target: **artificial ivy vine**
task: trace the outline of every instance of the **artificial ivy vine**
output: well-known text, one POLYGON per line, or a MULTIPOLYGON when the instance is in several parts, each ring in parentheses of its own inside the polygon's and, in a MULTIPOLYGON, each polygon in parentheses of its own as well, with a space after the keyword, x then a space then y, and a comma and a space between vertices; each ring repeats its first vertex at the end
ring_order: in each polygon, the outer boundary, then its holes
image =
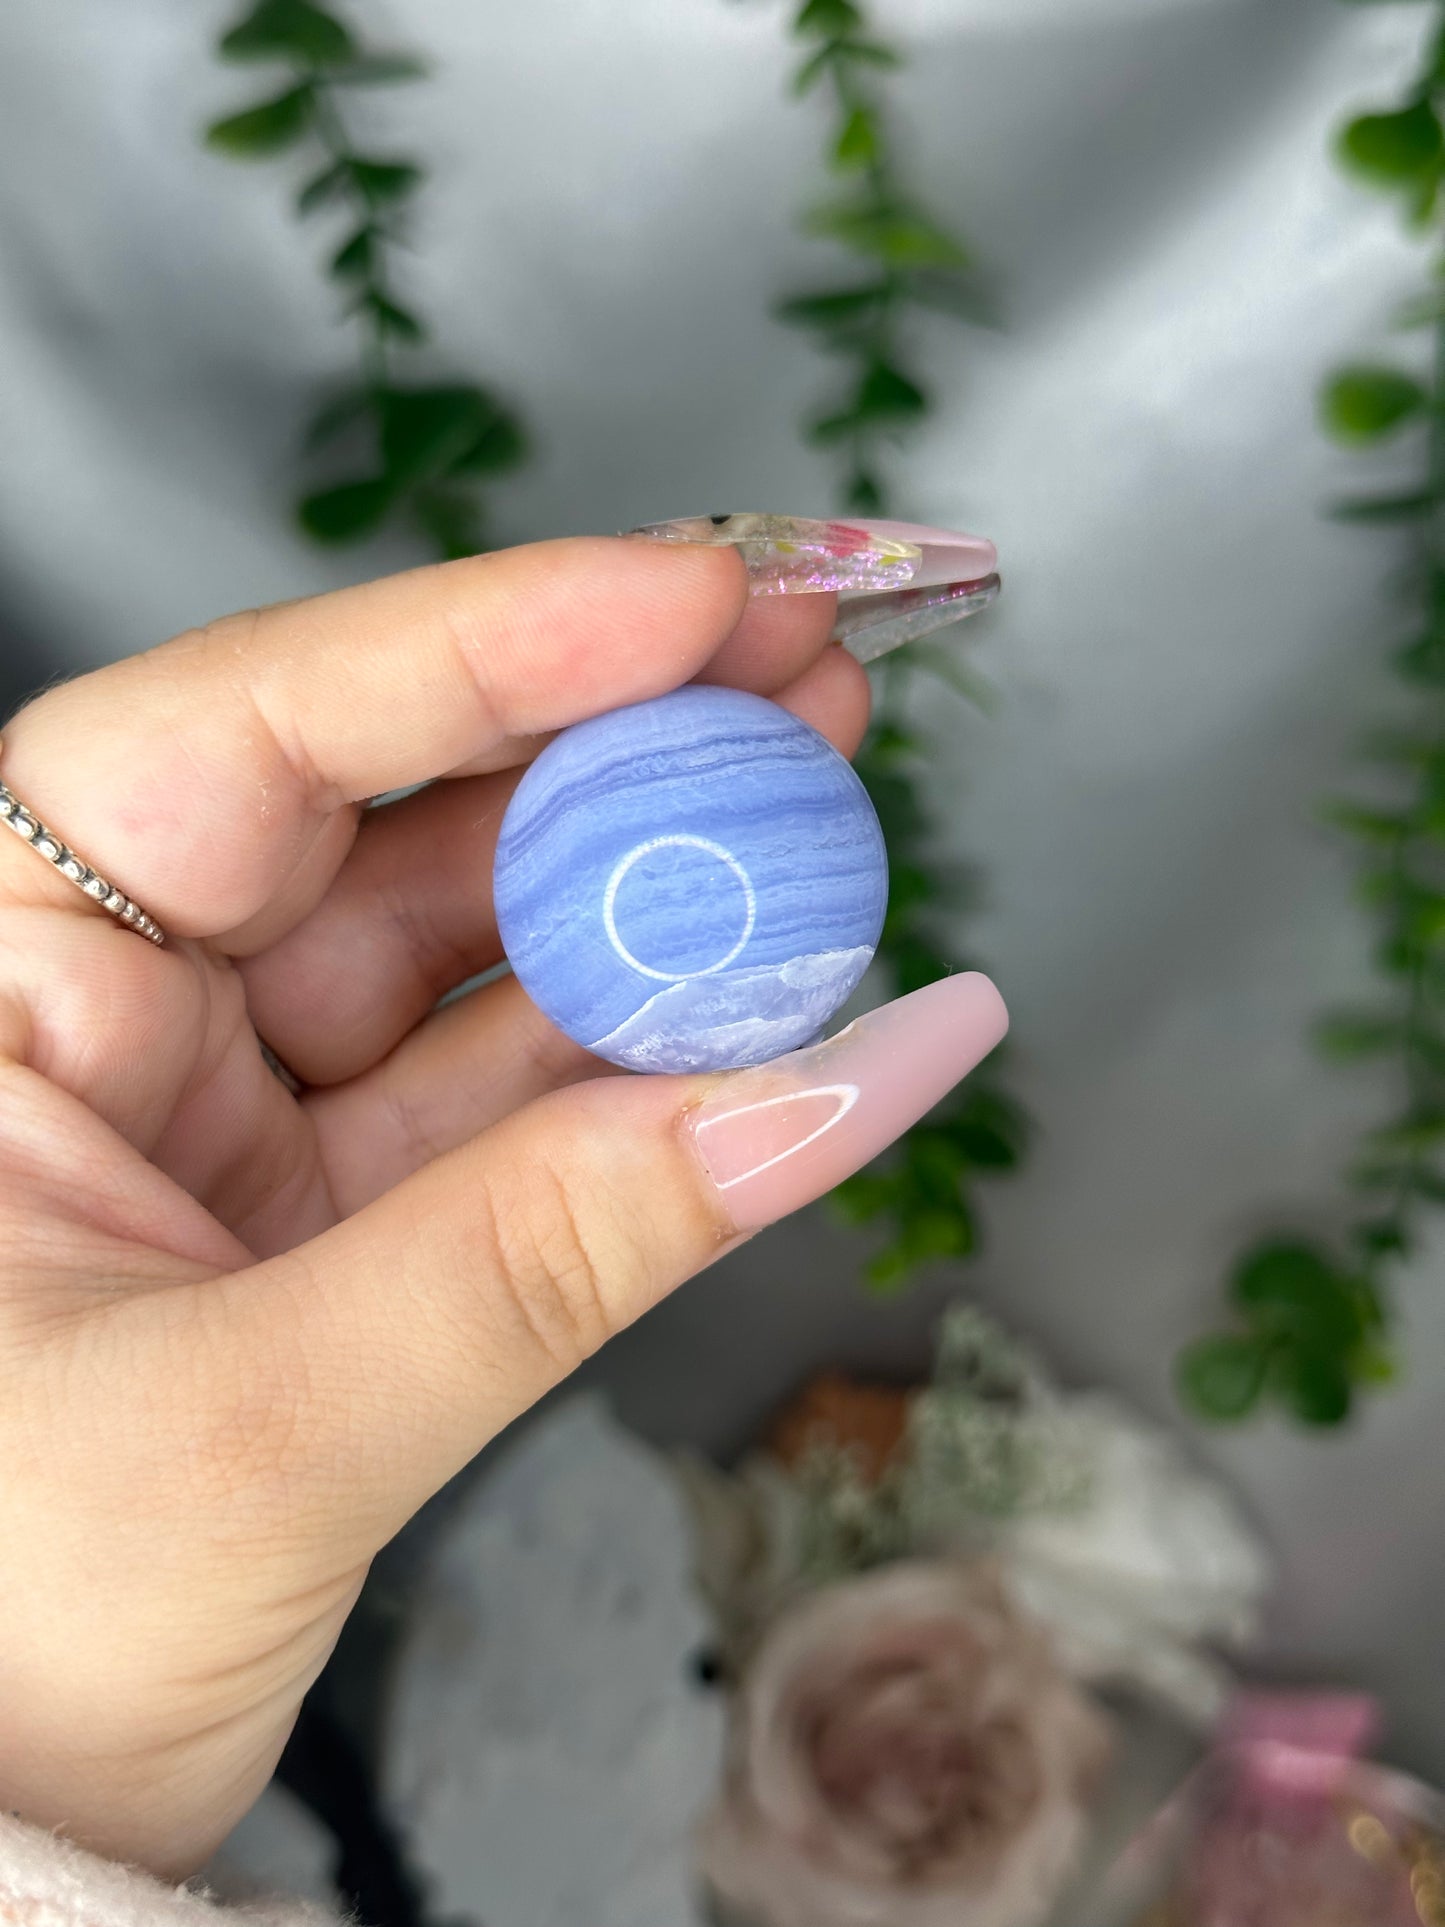
MULTIPOLYGON (((841 505, 860 515, 889 512, 886 451, 929 414, 929 397, 906 363, 909 313, 922 304, 966 315, 977 307, 966 249, 925 212, 904 186, 882 99, 883 76, 901 64, 897 52, 877 40, 856 0, 805 0, 790 19, 804 53, 793 82, 797 94, 825 93, 831 108, 827 161, 838 191, 803 215, 804 231, 839 243, 858 265, 840 284, 794 296, 778 305, 779 319, 812 332, 821 351, 843 370, 835 400, 805 423, 808 439, 841 459, 841 505)), ((887 1226, 887 1239, 866 1270, 876 1289, 896 1289, 924 1262, 968 1257, 978 1243, 973 1179, 1015 1167, 1026 1137, 1023 1112, 1002 1088, 994 1059, 875 1165, 845 1182, 835 1196, 850 1219, 887 1226)), ((923 748, 904 722, 908 687, 919 674, 939 675, 973 696, 947 649, 915 644, 887 660, 873 730, 856 764, 882 819, 890 860, 890 900, 878 957, 901 995, 964 966, 944 948, 942 913, 959 911, 964 890, 941 873, 931 854, 932 839, 922 788, 923 748)))
POLYGON ((312 457, 331 451, 334 472, 297 505, 302 528, 318 542, 343 542, 367 537, 389 522, 409 522, 444 559, 469 555, 485 545, 478 483, 516 465, 526 454, 525 438, 516 416, 485 388, 467 382, 419 383, 402 378, 397 366, 427 335, 422 322, 397 292, 392 262, 424 170, 413 157, 362 152, 351 132, 348 112, 353 89, 416 80, 424 70, 411 58, 368 50, 340 16, 307 0, 260 0, 218 43, 227 62, 262 62, 286 72, 282 89, 210 125, 207 143, 221 153, 245 159, 306 153, 315 165, 296 196, 297 214, 338 216, 339 239, 327 266, 358 336, 357 377, 325 399, 313 418, 305 438, 312 457))
POLYGON ((1417 480, 1408 488, 1341 503, 1335 512, 1344 520, 1401 526, 1412 534, 1404 635, 1387 658, 1397 685, 1393 722, 1365 745, 1369 795, 1329 806, 1327 815, 1356 848, 1359 898, 1373 921, 1380 996, 1372 1005, 1325 1015, 1313 1037, 1325 1057, 1343 1063, 1371 1061, 1389 1070, 1397 1092, 1394 1114, 1368 1133, 1346 1177, 1358 1199, 1346 1237, 1336 1245, 1303 1234, 1279 1237, 1245 1255, 1230 1284, 1232 1328, 1197 1340, 1179 1359, 1180 1386, 1194 1409, 1214 1420, 1235 1420, 1273 1401, 1305 1423, 1332 1425, 1346 1419, 1359 1392, 1392 1377, 1384 1287, 1390 1274, 1419 1247, 1428 1210, 1445 1202, 1445 203, 1445 4, 1430 0, 1437 21, 1420 68, 1397 105, 1351 120, 1338 139, 1339 158, 1361 180, 1396 197, 1432 255, 1428 291, 1396 318, 1399 327, 1432 334, 1431 366, 1423 373, 1374 364, 1346 367, 1329 379, 1321 398, 1322 424, 1340 443, 1366 447, 1409 436, 1417 480))

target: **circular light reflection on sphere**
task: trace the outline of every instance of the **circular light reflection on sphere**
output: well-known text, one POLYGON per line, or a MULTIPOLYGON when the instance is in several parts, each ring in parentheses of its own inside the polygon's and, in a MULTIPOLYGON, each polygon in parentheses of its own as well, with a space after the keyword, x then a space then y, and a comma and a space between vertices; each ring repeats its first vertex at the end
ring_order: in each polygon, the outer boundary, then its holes
POLYGON ((495 906, 504 947, 522 987, 561 1030, 600 1057, 634 1070, 668 1072, 728 1069, 758 1063, 809 1042, 855 988, 876 948, 886 906, 887 870, 883 837, 867 793, 847 761, 813 728, 764 698, 726 689, 691 686, 568 728, 540 754, 519 785, 502 824, 495 865, 495 906))

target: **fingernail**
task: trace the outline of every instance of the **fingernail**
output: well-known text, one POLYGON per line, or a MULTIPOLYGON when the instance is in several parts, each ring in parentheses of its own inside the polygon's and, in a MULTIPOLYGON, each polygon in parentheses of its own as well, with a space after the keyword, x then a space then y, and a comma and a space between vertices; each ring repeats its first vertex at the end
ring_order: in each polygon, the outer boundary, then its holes
POLYGON ((683 518, 647 525, 631 531, 633 535, 664 542, 736 547, 750 573, 752 594, 814 593, 828 591, 879 591, 908 586, 914 581, 923 556, 919 546, 903 538, 874 534, 861 524, 817 520, 779 515, 749 513, 683 518))
POLYGON ((922 554, 920 564, 909 585, 915 589, 981 579, 995 573, 998 562, 996 546, 988 539, 971 534, 893 520, 865 519, 853 525, 879 540, 901 542, 918 548, 922 554))
POLYGON ((998 556, 992 543, 980 537, 903 522, 876 520, 819 520, 771 514, 734 514, 673 519, 639 527, 630 534, 658 541, 736 547, 742 555, 756 594, 803 593, 829 591, 870 593, 985 577, 995 570, 998 556))
POLYGON ((1002 1040, 1009 1023, 998 989, 982 974, 969 973, 939 981, 864 1016, 832 1039, 753 1070, 732 1074, 689 1120, 697 1150, 738 1231, 758 1230, 817 1198, 878 1155, 928 1111, 1002 1040))
POLYGON ((842 598, 834 638, 864 663, 985 607, 998 594, 997 553, 991 541, 962 532, 891 520, 826 521, 767 514, 735 514, 668 520, 634 529, 632 535, 656 541, 735 547, 743 557, 755 595, 836 592, 842 598))
POLYGON ((832 639, 843 644, 859 663, 867 663, 975 613, 992 603, 1000 591, 1000 577, 993 573, 980 579, 949 582, 936 587, 857 597, 840 603, 832 639))

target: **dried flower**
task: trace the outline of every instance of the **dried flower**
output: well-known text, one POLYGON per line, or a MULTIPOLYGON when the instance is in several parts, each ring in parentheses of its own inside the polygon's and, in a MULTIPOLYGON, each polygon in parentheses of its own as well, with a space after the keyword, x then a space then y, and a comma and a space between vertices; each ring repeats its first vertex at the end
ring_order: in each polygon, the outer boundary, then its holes
POLYGON ((991 1567, 939 1561, 900 1563, 817 1593, 781 1615, 763 1639, 736 1696, 729 1770, 721 1800, 703 1827, 702 1870, 716 1891, 769 1927, 959 1927, 1029 1927, 1043 1918, 1071 1868, 1084 1834, 1087 1797, 1107 1750, 1107 1729, 1097 1709, 1057 1671, 1043 1637, 1011 1608, 991 1567))

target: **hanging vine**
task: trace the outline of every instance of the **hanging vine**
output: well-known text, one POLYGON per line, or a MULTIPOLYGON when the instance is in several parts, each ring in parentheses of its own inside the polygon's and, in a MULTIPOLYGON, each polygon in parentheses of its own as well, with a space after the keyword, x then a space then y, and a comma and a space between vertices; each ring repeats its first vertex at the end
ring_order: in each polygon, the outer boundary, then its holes
POLYGON ((1364 746, 1368 783, 1361 797, 1330 805, 1326 815, 1357 853, 1359 898, 1373 922, 1379 997, 1367 1006, 1326 1014, 1315 1027, 1314 1042, 1327 1059, 1344 1064, 1370 1062, 1387 1070, 1396 1090, 1394 1112, 1368 1133, 1346 1175, 1356 1202, 1346 1236, 1335 1244, 1304 1234, 1283 1235, 1245 1254, 1230 1279, 1230 1327, 1195 1341, 1178 1361, 1181 1390, 1194 1409, 1214 1420, 1236 1420, 1273 1401, 1305 1423, 1330 1426, 1346 1419, 1360 1392, 1392 1378, 1386 1287, 1392 1273, 1419 1250, 1429 1212, 1445 1202, 1445 232, 1440 195, 1445 178, 1445 5, 1429 0, 1437 25, 1399 104, 1352 119, 1338 139, 1339 159, 1359 179, 1396 197, 1430 254, 1427 291, 1396 318, 1400 327, 1430 333, 1433 351, 1424 370, 1372 364, 1344 367, 1327 382, 1321 397, 1322 425, 1340 443, 1362 448, 1408 438, 1416 478, 1408 488, 1342 502, 1335 511, 1342 519, 1408 530, 1412 552, 1403 636, 1386 659, 1395 684, 1394 722, 1364 746))
POLYGON ((298 188, 295 206, 300 217, 329 217, 338 232, 325 270, 340 292, 342 313, 354 326, 357 350, 356 376, 324 399, 305 433, 310 458, 330 456, 332 473, 297 504, 302 528, 316 540, 331 543, 362 539, 389 523, 411 524, 443 559, 474 553, 485 544, 479 483, 517 465, 527 452, 519 419, 490 390, 470 382, 422 383, 403 372, 426 336, 426 327, 398 289, 394 259, 425 172, 415 157, 363 151, 351 128, 354 90, 414 81, 425 71, 411 58, 368 49, 338 13, 303 0, 260 0, 218 42, 221 57, 231 63, 261 63, 285 73, 280 89, 210 125, 206 140, 215 151, 238 158, 308 157, 312 170, 298 188))
MULTIPOLYGON (((804 231, 836 242, 856 265, 839 283, 788 298, 776 310, 780 320, 811 332, 821 352, 843 370, 833 399, 804 425, 809 440, 839 457, 841 505, 857 514, 889 513, 888 451, 929 417, 931 399, 909 363, 908 321, 921 305, 969 316, 978 306, 965 248, 907 191, 883 101, 886 76, 901 64, 899 53, 878 40, 856 0, 805 0, 790 19, 804 52, 792 84, 799 95, 823 94, 830 108, 826 158, 837 191, 803 215, 804 231)), ((1014 1169, 1022 1156, 1026 1132, 1024 1113, 1001 1085, 996 1057, 874 1165, 845 1182, 834 1196, 848 1218, 886 1228, 886 1240, 867 1266, 867 1278, 877 1290, 897 1289, 926 1261, 967 1258, 978 1246, 975 1180, 1014 1169)), ((918 988, 967 965, 951 952, 942 925, 966 906, 966 883, 938 866, 924 796, 925 750, 905 720, 909 687, 920 674, 944 678, 966 697, 977 696, 946 648, 912 645, 886 663, 873 728, 857 763, 883 824, 890 860, 890 901, 878 955, 898 994, 918 988)))

